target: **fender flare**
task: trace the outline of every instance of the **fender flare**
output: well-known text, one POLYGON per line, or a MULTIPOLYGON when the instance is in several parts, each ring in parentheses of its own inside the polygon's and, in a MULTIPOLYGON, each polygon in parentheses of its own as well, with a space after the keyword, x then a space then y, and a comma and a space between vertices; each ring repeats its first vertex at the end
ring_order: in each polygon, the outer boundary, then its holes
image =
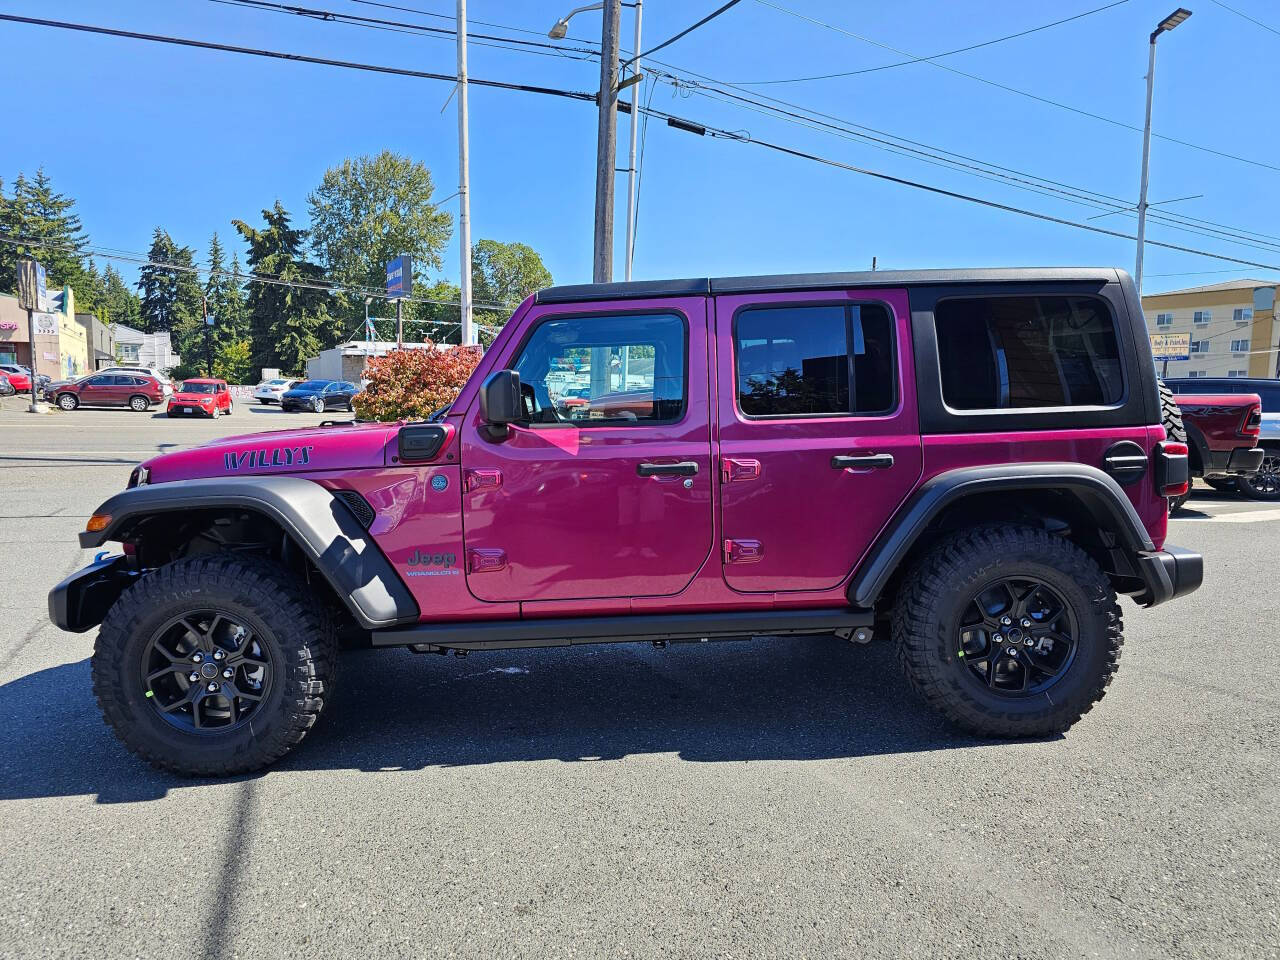
POLYGON ((1202 475, 1207 472, 1211 459, 1211 452, 1206 439, 1201 429, 1184 416, 1184 428, 1186 432, 1188 445, 1195 450, 1197 459, 1200 465, 1200 475, 1191 470, 1191 476, 1202 475))
POLYGON ((205 479, 132 487, 109 498, 94 513, 110 515, 109 524, 99 532, 82 532, 79 536, 81 547, 94 548, 108 541, 125 539, 135 524, 156 514, 223 507, 241 508, 263 514, 276 522, 320 572, 362 627, 370 630, 418 621, 419 609, 415 599, 384 554, 347 505, 327 489, 305 478, 280 476, 251 476, 205 479))
POLYGON ((995 465, 955 469, 935 476, 922 485, 882 532, 846 590, 850 603, 857 607, 869 607, 874 604, 891 576, 898 568, 919 538, 945 509, 963 498, 977 494, 1023 490, 1069 490, 1081 499, 1101 524, 1116 533, 1122 545, 1132 552, 1151 552, 1156 548, 1133 505, 1115 479, 1096 467, 1070 462, 995 465))

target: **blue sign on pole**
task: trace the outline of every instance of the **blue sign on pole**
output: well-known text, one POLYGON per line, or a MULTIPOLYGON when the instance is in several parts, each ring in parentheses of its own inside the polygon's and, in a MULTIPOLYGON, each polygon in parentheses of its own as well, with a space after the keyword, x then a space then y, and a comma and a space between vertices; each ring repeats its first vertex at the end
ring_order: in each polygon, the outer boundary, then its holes
POLYGON ((44 266, 37 262, 35 266, 36 275, 37 297, 38 310, 43 312, 49 310, 49 303, 47 290, 46 271, 44 266))
POLYGON ((386 265, 386 292, 388 297, 393 299, 410 297, 412 288, 412 273, 411 256, 403 255, 395 258, 386 265))

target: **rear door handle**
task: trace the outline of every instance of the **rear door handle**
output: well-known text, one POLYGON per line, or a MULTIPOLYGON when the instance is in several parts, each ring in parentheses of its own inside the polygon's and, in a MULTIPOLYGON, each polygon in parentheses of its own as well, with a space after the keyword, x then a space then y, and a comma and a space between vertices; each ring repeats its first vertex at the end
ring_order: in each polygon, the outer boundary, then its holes
POLYGON ((654 463, 642 462, 637 465, 637 474, 642 477, 659 476, 695 476, 698 471, 698 463, 694 461, 684 461, 675 463, 654 463))
POLYGON ((838 455, 831 458, 830 466, 834 469, 862 468, 887 469, 893 466, 894 460, 892 454, 868 454, 870 455, 848 456, 838 455))

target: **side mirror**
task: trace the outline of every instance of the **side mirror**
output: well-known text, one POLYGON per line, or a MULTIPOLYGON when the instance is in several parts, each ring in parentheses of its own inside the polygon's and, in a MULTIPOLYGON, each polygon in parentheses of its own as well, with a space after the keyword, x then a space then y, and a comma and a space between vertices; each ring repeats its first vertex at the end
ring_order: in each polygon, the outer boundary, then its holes
POLYGON ((494 439, 505 439, 508 434, 508 425, 522 419, 521 386, 519 374, 513 370, 505 369, 496 371, 488 376, 481 387, 479 398, 481 418, 487 427, 490 437, 494 439))

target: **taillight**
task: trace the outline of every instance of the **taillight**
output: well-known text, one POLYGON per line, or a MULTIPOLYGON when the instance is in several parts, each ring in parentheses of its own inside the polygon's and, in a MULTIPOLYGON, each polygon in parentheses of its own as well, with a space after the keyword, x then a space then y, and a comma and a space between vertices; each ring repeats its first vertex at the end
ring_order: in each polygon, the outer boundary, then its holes
POLYGON ((1260 430, 1262 418, 1260 406, 1255 405, 1250 408, 1246 414, 1240 432, 1242 436, 1255 439, 1260 435, 1260 430))
POLYGON ((1189 449, 1186 443, 1166 440, 1157 443, 1154 453, 1155 467, 1154 474, 1159 495, 1166 497, 1178 497, 1187 493, 1190 486, 1189 459, 1189 449))

